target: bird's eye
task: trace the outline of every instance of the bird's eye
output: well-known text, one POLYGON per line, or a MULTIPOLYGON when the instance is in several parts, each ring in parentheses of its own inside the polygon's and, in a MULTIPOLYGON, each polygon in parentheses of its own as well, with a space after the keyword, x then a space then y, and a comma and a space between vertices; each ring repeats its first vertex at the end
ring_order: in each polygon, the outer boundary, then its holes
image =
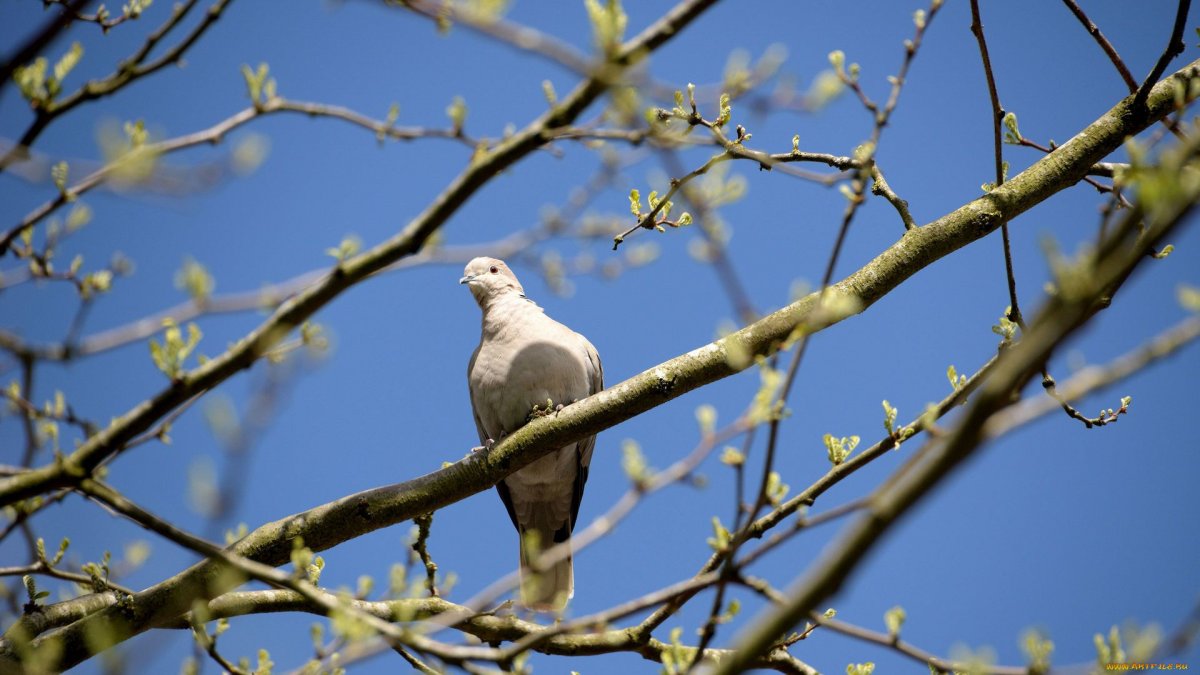
POLYGON ((489 270, 491 274, 492 273, 498 273, 498 267, 496 266, 491 266, 489 270))

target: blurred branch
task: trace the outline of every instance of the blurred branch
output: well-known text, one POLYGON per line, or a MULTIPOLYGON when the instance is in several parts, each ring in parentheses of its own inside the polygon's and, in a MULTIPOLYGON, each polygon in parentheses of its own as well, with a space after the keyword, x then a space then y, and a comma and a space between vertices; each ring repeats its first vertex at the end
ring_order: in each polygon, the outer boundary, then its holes
MULTIPOLYGON (((481 142, 453 129, 438 129, 411 127, 398 127, 385 120, 375 120, 344 107, 310 102, 296 101, 276 97, 256 106, 249 107, 206 129, 182 136, 142 146, 136 151, 140 157, 154 157, 200 145, 220 143, 228 133, 259 117, 282 112, 300 113, 313 117, 328 117, 342 120, 374 132, 379 136, 401 140, 411 140, 419 138, 442 138, 455 140, 473 148, 481 142)), ((35 225, 61 206, 73 202, 88 191, 120 175, 131 159, 129 155, 122 155, 93 172, 29 213, 16 225, 0 236, 0 257, 9 250, 13 241, 25 230, 35 225)))
MULTIPOLYGON (((433 509, 492 485, 504 475, 575 438, 588 435, 746 367, 733 362, 729 354, 770 354, 799 327, 807 335, 846 317, 821 310, 820 294, 814 294, 716 343, 694 350, 562 411, 557 416, 534 421, 496 446, 486 457, 473 458, 408 483, 358 494, 261 528, 235 545, 237 554, 278 564, 286 559, 286 542, 297 533, 317 550, 433 509)), ((0 480, 0 493, 9 501, 82 479, 91 468, 120 451, 123 443, 145 430, 182 401, 208 389, 251 363, 280 339, 269 333, 293 327, 343 290, 417 248, 482 183, 538 145, 541 130, 577 113, 603 89, 598 83, 585 83, 559 106, 473 164, 433 205, 401 234, 369 252, 345 262, 300 295, 285 303, 265 324, 224 355, 186 375, 168 389, 129 412, 59 465, 43 467, 0 480)), ((836 286, 841 293, 859 298, 865 308, 920 269, 996 229, 998 223, 1024 211, 1072 183, 1143 123, 1132 119, 1125 101, 1061 148, 1052 162, 1044 158, 1003 186, 928 225, 908 231, 899 243, 836 286)), ((193 598, 222 591, 215 574, 221 565, 204 563, 132 597, 134 612, 105 610, 37 643, 45 654, 67 646, 65 666, 86 656, 80 639, 91 626, 110 625, 119 640, 184 612, 193 598)), ((658 37, 652 32, 634 41, 639 48, 664 40, 704 5, 694 2, 668 16, 658 37)), ((1154 116, 1174 109, 1174 82, 1163 82, 1146 99, 1154 116)))
POLYGON ((175 28, 199 0, 187 0, 174 6, 171 16, 157 30, 150 34, 138 50, 119 64, 113 73, 102 79, 89 81, 64 99, 57 101, 48 101, 45 105, 35 108, 35 118, 20 138, 17 144, 0 158, 0 173, 14 161, 19 160, 51 122, 83 103, 113 94, 132 82, 149 75, 168 65, 180 62, 187 51, 220 16, 231 0, 218 0, 205 12, 204 16, 188 35, 157 59, 147 63, 146 60, 160 41, 175 28))
MULTIPOLYGON (((998 357, 993 357, 950 394, 905 425, 896 429, 896 433, 888 435, 870 447, 831 467, 826 473, 800 492, 750 524, 746 529, 750 538, 759 538, 801 509, 815 503, 816 499, 840 482, 875 460, 893 450, 899 449, 901 443, 921 432, 934 432, 933 423, 945 416, 962 404, 984 383, 994 370, 998 357)), ((738 561, 738 566, 743 567, 750 564, 789 539, 798 532, 813 526, 813 519, 801 518, 794 521, 792 528, 774 534, 754 550, 738 561)))
MULTIPOLYGON (((952 430, 943 437, 931 440, 870 496, 868 513, 849 526, 838 542, 786 591, 787 603, 763 613, 745 630, 731 659, 718 665, 715 674, 737 673, 756 655, 769 652, 776 641, 826 598, 833 594, 895 522, 960 464, 991 439, 1013 430, 1023 417, 1006 417, 1002 411, 1013 405, 1015 397, 1060 346, 1095 314, 1097 303, 1147 259, 1146 250, 1175 229, 1200 199, 1200 185, 1180 186, 1179 193, 1157 205, 1143 236, 1137 232, 1143 213, 1131 212, 1118 230, 1092 256, 1080 263, 1077 272, 1089 281, 1075 293, 1054 295, 1047 301, 1020 341, 1002 352, 995 371, 963 413, 952 430)), ((1197 141, 1171 159, 1179 172, 1200 147, 1197 141)), ((1043 398, 1042 409, 1047 412, 1058 407, 1043 398)))
POLYGON ((1197 603, 1167 640, 1164 640, 1156 655, 1168 658, 1175 658, 1185 653, 1196 641, 1200 633, 1200 603, 1197 603))
POLYGON ((71 3, 66 0, 43 0, 44 5, 58 5, 62 7, 63 14, 69 14, 73 20, 88 23, 95 23, 105 34, 111 29, 127 21, 139 18, 141 13, 132 13, 124 10, 121 15, 111 19, 106 11, 99 10, 92 14, 85 14, 80 11, 84 3, 71 3), (74 4, 79 6, 71 6, 74 4))
POLYGON ((980 665, 958 662, 943 658, 900 639, 898 635, 894 636, 860 627, 840 620, 825 617, 819 613, 814 612, 809 615, 810 620, 817 625, 858 640, 887 648, 926 666, 933 672, 944 673, 970 672, 979 675, 1031 675, 1031 669, 1023 666, 1010 666, 980 665))
MULTIPOLYGON (((753 160, 764 170, 771 170, 775 165, 792 162, 808 162, 821 163, 843 170, 861 167, 861 163, 853 158, 822 153, 804 152, 796 149, 789 153, 770 154, 744 147, 741 137, 736 142, 728 139, 717 123, 703 118, 696 112, 682 117, 689 125, 706 127, 714 139, 713 143, 723 148, 722 152, 712 156, 697 168, 685 174, 671 178, 669 190, 646 212, 638 214, 637 223, 613 238, 613 251, 617 249, 629 236, 641 229, 655 229, 665 223, 677 227, 674 221, 668 221, 658 217, 679 191, 697 178, 708 173, 716 164, 735 159, 753 160)), ((680 119, 673 111, 658 110, 659 120, 680 119)))
MULTIPOLYGON (((1006 115, 1001 105, 981 18, 978 0, 971 0, 972 23, 971 30, 977 39, 992 109, 992 124, 994 151, 995 180, 993 189, 1002 185, 1006 179, 1007 164, 1003 159, 1003 145, 1002 128, 1006 115)), ((1007 220, 1001 223, 1001 235, 1009 302, 1005 318, 1016 324, 1023 334, 1027 328, 1019 303, 1009 231, 1007 220)), ((1069 404, 1066 399, 1057 395, 1054 379, 1046 367, 1041 371, 1043 387, 1047 394, 1055 399, 1068 417, 1081 421, 1088 428, 1105 424, 1105 418, 1088 419, 1069 404)), ((1083 180, 1094 183, 1090 178, 1084 176, 1083 180)), ((1138 108, 1135 97, 1134 110, 1138 108)))
MULTIPOLYGON (((717 223, 712 220, 715 216, 715 210, 701 190, 684 188, 681 193, 686 202, 695 213, 695 221, 707 245, 707 257, 712 264, 738 318, 742 325, 750 323, 759 317, 759 313, 733 263, 728 254, 727 247, 717 236, 717 223)), ((664 150, 661 154, 668 175, 680 175, 685 171, 676 153, 664 150)))
MULTIPOLYGON (((673 646, 652 638, 642 640, 625 629, 594 630, 639 609, 642 603, 616 608, 553 626, 544 626, 511 616, 482 615, 473 613, 466 607, 437 597, 379 601, 352 600, 350 606, 386 621, 417 621, 449 616, 468 616, 453 627, 486 643, 513 642, 512 647, 494 651, 493 660, 502 663, 530 649, 546 654, 567 655, 634 652, 653 662, 660 662, 663 652, 673 646)), ((224 618, 272 612, 296 612, 324 613, 308 599, 292 591, 270 590, 228 593, 211 600, 208 608, 211 618, 224 618)), ((774 654, 756 662, 753 666, 787 673, 816 673, 811 667, 786 654, 774 654)), ((655 594, 653 600, 659 602, 681 588, 712 581, 712 578, 685 582, 655 594)), ((730 655, 728 650, 709 650, 703 658, 718 661, 730 655)))
MULTIPOLYGON (((840 289, 830 294, 830 286, 851 225, 865 199, 865 187, 883 131, 896 107, 910 67, 922 43, 925 31, 942 6, 941 0, 932 0, 928 12, 919 9, 914 16, 915 31, 912 39, 905 41, 904 59, 897 75, 889 79, 892 87, 882 110, 858 89, 857 74, 846 73, 838 62, 835 66, 839 77, 856 88, 868 110, 874 113, 874 122, 870 139, 853 151, 860 166, 851 174, 850 185, 843 192, 846 202, 835 242, 829 255, 818 293, 818 304, 829 298, 831 305, 843 300, 840 289)), ((778 480, 775 465, 781 423, 802 362, 806 354, 812 331, 799 330, 789 336, 785 344, 795 341, 792 357, 780 388, 771 394, 771 409, 780 411, 770 416, 761 475, 753 504, 747 512, 748 521, 753 522, 762 510, 773 502, 769 493, 773 477, 778 480)), ((706 646, 716 635, 728 582, 739 576, 734 558, 751 536, 751 528, 747 526, 735 532, 729 545, 723 550, 722 578, 713 599, 708 618, 701 630, 700 648, 706 646)), ((739 124, 737 132, 740 141, 745 134, 739 124)), ((778 360, 778 355, 770 362, 773 369, 778 360)), ((793 139, 793 150, 797 149, 798 139, 793 139)))
MULTIPOLYGON (((125 414, 62 460, 26 473, 0 480, 0 503, 7 503, 51 489, 77 483, 99 465, 122 450, 126 443, 187 399, 209 389, 252 364, 310 316, 346 290, 389 265, 420 250, 431 235, 477 191, 493 177, 544 144, 546 131, 568 125, 607 90, 607 82, 590 77, 530 124, 472 162, 431 204, 399 233, 370 250, 344 261, 277 309, 263 324, 222 354, 191 371, 180 374, 171 385, 125 414)), ((216 582, 178 592, 179 576, 175 581, 148 591, 166 602, 150 602, 147 614, 132 616, 128 613, 102 612, 47 638, 42 647, 60 655, 63 666, 75 665, 90 655, 86 641, 79 639, 95 621, 107 625, 118 642, 158 621, 182 613, 196 596, 211 597, 226 589, 216 582)), ((713 4, 714 0, 685 0, 630 40, 615 46, 610 56, 611 68, 627 68, 645 58, 713 4)), ((440 504, 419 511, 430 512, 440 504)), ((487 479, 482 471, 477 478, 487 479)))
MULTIPOLYGON (((0 567, 0 577, 32 575, 41 575, 70 582, 91 588, 93 582, 93 578, 86 574, 59 569, 43 561, 39 561, 28 565, 19 566, 0 567)), ((133 591, 114 582, 106 581, 105 585, 125 595, 130 595, 133 591)))
MULTIPOLYGON (((107 187, 112 193, 139 196, 146 194, 177 196, 191 195, 214 186, 227 176, 245 171, 247 164, 234 152, 207 161, 190 164, 170 164, 160 161, 156 162, 150 175, 132 184, 105 182, 98 187, 107 187)), ((71 173, 87 176, 102 168, 106 163, 101 160, 83 158, 61 159, 42 152, 29 151, 27 161, 8 167, 8 174, 26 181, 31 184, 52 184, 52 168, 61 161, 67 162, 71 173)), ((13 147, 10 142, 0 139, 0 154, 13 147)))
MULTIPOLYGON (((203 300, 191 299, 123 325, 83 337, 76 343, 29 344, 12 332, 0 328, 0 347, 22 358, 46 361, 68 361, 101 353, 144 340, 161 332, 164 320, 170 319, 179 324, 204 316, 247 312, 274 309, 329 274, 326 269, 314 269, 289 279, 254 290, 217 295, 203 300)), ((554 236, 557 232, 557 227, 540 224, 491 242, 425 248, 382 269, 375 274, 385 274, 426 264, 463 264, 480 255, 489 255, 503 258, 514 256, 534 244, 554 236)))
MULTIPOLYGON (((535 419, 485 453, 477 453, 440 471, 405 483, 370 490, 261 527, 238 542, 232 551, 267 564, 281 564, 289 558, 289 538, 300 535, 312 550, 322 550, 346 540, 431 511, 492 486, 498 480, 553 449, 616 424, 703 385, 740 371, 748 365, 730 358, 730 354, 772 354, 799 326, 809 335, 848 316, 821 309, 820 294, 816 292, 742 330, 658 366, 548 417, 535 419)), ((1001 220, 1013 217, 1078 180, 1090 166, 1116 148, 1140 124, 1125 113, 1130 101, 1124 101, 1060 148, 1054 162, 1044 158, 997 189, 930 224, 907 232, 900 242, 836 286, 840 293, 857 297, 863 310, 923 267, 994 230, 1001 220)), ((239 366, 265 338, 260 331, 181 382, 117 421, 59 464, 0 479, 0 493, 8 502, 76 480, 68 469, 88 468, 83 462, 104 459, 124 441, 120 434, 142 429, 175 405, 175 397, 209 387, 239 366)), ((219 566, 207 561, 135 595, 132 602, 148 610, 136 615, 106 610, 44 638, 36 647, 64 654, 64 664, 74 664, 88 655, 79 639, 92 625, 107 625, 119 640, 183 613, 195 597, 211 597, 229 589, 215 578, 219 566)), ((383 265, 384 250, 365 254, 329 276, 336 282, 346 276, 358 278, 383 265)), ((327 287, 285 304, 267 326, 296 315, 297 307, 316 309, 336 287, 327 287)), ((1148 100, 1154 113, 1164 115, 1174 108, 1176 86, 1172 80, 1161 83, 1148 100)), ((1197 63, 1179 77, 1194 76, 1197 63)), ((396 248, 408 242, 403 233, 396 248)))
MULTIPOLYGON (((594 77, 603 66, 587 54, 553 36, 526 25, 517 23, 502 17, 466 11, 447 2, 437 3, 427 0, 395 0, 395 4, 402 6, 435 22, 439 31, 448 32, 456 23, 484 36, 519 50, 541 56, 578 75, 594 77)), ((781 90, 769 94, 755 96, 747 102, 759 113, 778 108, 808 112, 813 108, 806 95, 785 91, 781 90)), ((778 65, 764 57, 737 91, 728 92, 735 99, 742 98, 776 74, 778 65)), ((645 72, 634 73, 630 83, 644 86, 655 97, 668 100, 678 87, 652 80, 645 72)), ((697 86, 697 99, 716 101, 719 95, 727 90, 726 82, 697 86)))
POLYGON ((4 541, 12 532, 24 526, 31 517, 51 506, 57 504, 73 492, 69 489, 61 489, 35 503, 23 502, 17 508, 12 520, 0 531, 0 542, 4 541))
POLYGON ((64 11, 45 22, 39 30, 28 38, 7 58, 0 65, 0 98, 7 86, 11 85, 13 72, 20 66, 33 60, 41 50, 49 44, 70 25, 74 17, 74 13, 83 8, 89 0, 69 0, 64 6, 64 11))
MULTIPOLYGON (((208 561, 224 568, 224 583, 241 583, 241 577, 256 579, 297 594, 313 607, 313 611, 328 616, 335 616, 339 612, 348 612, 353 620, 360 621, 381 635, 395 648, 404 645, 451 660, 459 658, 460 650, 405 631, 391 624, 388 619, 378 617, 353 605, 345 598, 320 590, 315 584, 299 574, 289 574, 245 557, 186 532, 140 507, 109 486, 99 481, 89 479, 82 482, 78 489, 92 499, 171 541, 205 556, 208 561)), ((106 633, 105 639, 98 642, 94 640, 74 647, 95 650, 109 639, 106 633)), ((465 650, 468 655, 460 658, 487 658, 487 651, 465 650)), ((33 636, 21 635, 12 637, 10 641, 24 641, 33 636)), ((0 644, 0 653, 7 650, 0 644)), ((9 643, 8 652, 15 646, 9 643)))
POLYGON ((435 21, 441 30, 448 30, 455 23, 521 50, 540 55, 580 75, 589 76, 602 64, 596 63, 587 55, 577 50, 570 44, 528 26, 519 24, 497 16, 484 17, 465 11, 447 2, 432 2, 428 0, 397 0, 398 5, 435 21))
MULTIPOLYGON (((596 518, 585 528, 574 532, 570 542, 557 545, 546 550, 531 564, 534 569, 548 569, 561 560, 581 551, 610 533, 625 519, 645 497, 687 479, 717 446, 748 431, 752 426, 744 415, 722 429, 705 435, 689 454, 675 462, 664 470, 656 472, 633 485, 605 512, 596 518)), ((491 584, 462 604, 471 612, 478 612, 495 602, 504 594, 516 588, 519 583, 519 573, 515 571, 491 584)), ((439 618, 438 623, 444 626, 450 626, 463 617, 450 614, 439 618)), ((701 590, 704 586, 695 586, 695 591, 701 590)))
MULTIPOLYGON (((1154 338, 1146 344, 1102 366, 1088 366, 1075 373, 1061 388, 1061 395, 1068 399, 1077 399, 1109 387, 1130 377, 1150 365, 1171 355, 1200 338, 1200 316, 1193 315, 1154 338)), ((1029 423, 1058 408, 1057 402, 1052 399, 1037 398, 1023 402, 998 415, 989 422, 988 433, 992 438, 1029 423)))

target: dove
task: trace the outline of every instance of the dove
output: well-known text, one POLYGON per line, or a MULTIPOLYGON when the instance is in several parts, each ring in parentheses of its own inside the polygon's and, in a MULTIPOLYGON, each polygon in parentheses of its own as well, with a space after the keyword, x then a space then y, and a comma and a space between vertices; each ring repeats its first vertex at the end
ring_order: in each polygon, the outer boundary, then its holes
MULTIPOLYGON (((603 372, 596 348, 584 337, 546 315, 542 308, 526 297, 518 278, 502 260, 480 256, 469 262, 459 283, 467 285, 482 312, 481 339, 468 364, 469 393, 480 442, 486 450, 534 418, 603 390, 603 372)), ((592 435, 547 454, 501 480, 495 487, 520 538, 521 603, 537 611, 562 611, 574 590, 572 557, 568 555, 536 575, 529 565, 545 550, 569 540, 577 518, 596 438, 592 435)))

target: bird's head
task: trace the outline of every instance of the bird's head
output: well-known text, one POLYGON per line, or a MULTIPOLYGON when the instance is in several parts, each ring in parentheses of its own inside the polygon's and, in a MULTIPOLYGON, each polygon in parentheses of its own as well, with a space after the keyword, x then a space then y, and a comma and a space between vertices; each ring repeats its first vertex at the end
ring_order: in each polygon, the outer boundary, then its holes
POLYGON ((496 258, 484 257, 477 257, 469 262, 464 269, 464 276, 459 280, 459 284, 467 284, 472 294, 481 307, 505 293, 515 293, 522 295, 524 291, 516 276, 504 262, 496 258))

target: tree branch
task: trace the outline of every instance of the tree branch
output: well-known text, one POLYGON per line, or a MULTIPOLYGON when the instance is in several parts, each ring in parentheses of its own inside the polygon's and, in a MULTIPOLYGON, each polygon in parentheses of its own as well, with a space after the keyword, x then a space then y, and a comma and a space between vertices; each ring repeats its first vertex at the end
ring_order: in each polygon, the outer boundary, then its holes
MULTIPOLYGON (((486 453, 479 453, 438 472, 397 485, 374 489, 262 526, 233 547, 235 553, 271 565, 287 561, 290 541, 299 535, 315 551, 430 511, 482 490, 554 448, 603 429, 748 366, 738 355, 771 354, 798 329, 811 334, 846 317, 822 307, 815 293, 727 337, 666 362, 552 416, 534 420, 486 453)), ((60 464, 48 466, 0 480, 0 502, 14 500, 74 481, 191 394, 208 389, 249 364, 278 338, 272 335, 310 315, 350 285, 413 250, 489 177, 537 145, 538 130, 564 121, 597 96, 602 85, 588 81, 539 120, 469 168, 454 184, 403 232, 369 252, 347 262, 306 291, 283 305, 266 323, 227 352, 121 418, 60 464)), ((927 265, 996 229, 1001 221, 1011 219, 1082 178, 1090 167, 1146 125, 1175 109, 1175 82, 1166 80, 1153 88, 1146 102, 1151 114, 1140 120, 1129 114, 1131 99, 1125 99, 1072 140, 992 192, 927 225, 910 231, 872 262, 834 286, 840 294, 858 298, 861 311, 927 265)), ((105 626, 121 639, 183 613, 195 597, 211 597, 227 589, 220 579, 221 564, 206 561, 132 597, 132 609, 106 609, 36 643, 35 649, 62 650, 64 665, 73 665, 88 656, 84 636, 91 626, 105 626)), ((709 3, 695 2, 680 6, 660 22, 658 30, 672 33, 709 3)), ((669 36, 650 31, 621 51, 630 59, 633 48, 659 44, 669 36)), ((1193 78, 1200 64, 1193 63, 1174 77, 1193 78)))
POLYGON ((103 79, 89 81, 66 98, 37 109, 34 120, 22 135, 18 143, 0 158, 0 173, 14 161, 23 157, 27 150, 53 120, 64 115, 79 104, 113 94, 137 79, 151 74, 170 64, 180 61, 186 52, 221 15, 230 0, 217 0, 206 12, 203 19, 186 37, 156 60, 149 63, 144 62, 160 41, 178 25, 198 0, 189 0, 173 8, 171 17, 149 36, 140 48, 127 59, 121 62, 113 73, 103 79))
MULTIPOLYGON (((183 374, 170 386, 126 413, 102 432, 88 439, 81 447, 60 462, 0 482, 0 506, 61 484, 70 484, 122 450, 123 445, 188 398, 209 389, 251 365, 301 323, 346 290, 389 265, 420 250, 428 238, 476 192, 493 177, 544 144, 553 129, 569 124, 606 90, 606 83, 594 77, 578 85, 575 90, 543 115, 487 153, 476 159, 419 215, 399 233, 370 250, 345 261, 278 307, 265 322, 221 355, 193 370, 183 374)), ((627 67, 640 60, 715 2, 715 0, 687 0, 624 45, 612 57, 613 66, 627 67)))
POLYGON ((40 51, 69 26, 74 18, 74 13, 83 8, 89 0, 70 0, 64 3, 64 11, 44 23, 41 29, 31 36, 6 59, 0 66, 0 97, 6 87, 12 85, 12 75, 16 68, 34 59, 40 51))
MULTIPOLYGON (((375 132, 378 136, 400 140, 411 140, 419 138, 444 138, 458 141, 473 149, 479 141, 452 129, 435 129, 395 126, 385 121, 373 119, 345 107, 276 97, 256 106, 249 107, 206 129, 175 138, 145 145, 137 150, 145 156, 155 157, 199 145, 220 143, 227 134, 257 118, 281 112, 301 113, 311 117, 327 117, 341 120, 375 132)), ((25 230, 35 225, 60 207, 71 202, 92 189, 107 182, 127 164, 127 158, 122 156, 106 164, 30 212, 16 225, 0 236, 0 257, 8 251, 13 241, 25 230)))
POLYGON ((1075 0, 1062 0, 1066 6, 1094 39, 1108 57, 1115 67, 1131 93, 1138 89, 1137 82, 1113 46, 1080 7, 1075 0))
MULTIPOLYGON (((938 483, 989 440, 1013 427, 1002 424, 1001 411, 1012 405, 1014 394, 1022 389, 1044 365, 1057 348, 1094 314, 1097 301, 1129 277, 1136 266, 1146 260, 1146 251, 1181 222, 1200 199, 1200 185, 1181 188, 1179 196, 1168 203, 1157 204, 1152 222, 1147 224, 1144 237, 1136 233, 1143 214, 1136 209, 1127 216, 1122 227, 1098 249, 1095 259, 1076 271, 1087 278, 1086 288, 1080 292, 1052 296, 1020 341, 1002 353, 995 372, 946 438, 932 440, 870 496, 868 513, 851 525, 837 544, 786 592, 787 603, 762 614, 744 631, 731 660, 720 663, 715 673, 725 675, 743 670, 751 657, 771 651, 777 640, 825 599, 836 592, 863 558, 878 543, 889 528, 938 483)), ((1200 147, 1200 143, 1193 141, 1173 168, 1179 172, 1200 147)))
POLYGON ((1165 48, 1151 71, 1136 92, 1133 107, 1134 112, 1139 112, 1146 99, 1171 60, 1183 53, 1185 47, 1182 37, 1190 7, 1191 0, 1179 0, 1171 35, 1165 48))

